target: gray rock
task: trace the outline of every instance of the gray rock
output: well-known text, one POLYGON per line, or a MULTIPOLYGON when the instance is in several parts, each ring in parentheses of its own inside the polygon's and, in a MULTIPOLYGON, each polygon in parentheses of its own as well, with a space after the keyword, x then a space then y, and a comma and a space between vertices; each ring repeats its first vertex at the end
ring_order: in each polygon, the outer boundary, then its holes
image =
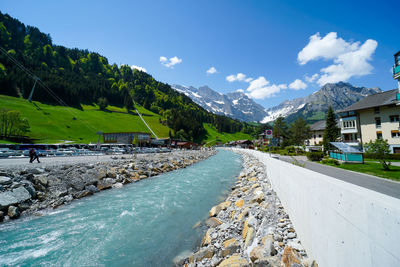
POLYGON ((122 188, 123 186, 123 184, 121 183, 116 183, 112 185, 112 188, 122 188))
POLYGON ((35 168, 26 170, 27 172, 28 173, 38 175, 38 174, 42 174, 44 171, 43 169, 35 168))
POLYGON ((34 178, 35 184, 40 184, 44 186, 47 186, 48 184, 48 178, 42 175, 38 176, 37 176, 34 178))
POLYGON ((0 210, 1 210, 10 206, 13 205, 21 203, 31 198, 31 194, 22 186, 19 187, 11 191, 8 191, 0 193, 0 210))
POLYGON ((36 191, 34 187, 30 181, 26 180, 22 181, 21 184, 23 184, 24 188, 28 191, 33 198, 37 197, 36 196, 36 191))
POLYGON ((8 215, 10 219, 15 219, 19 217, 20 215, 20 213, 17 207, 13 206, 9 206, 8 211, 8 215))
POLYGON ((0 185, 8 185, 12 183, 12 182, 11 178, 4 176, 0 176, 0 185))
POLYGON ((96 193, 100 191, 97 187, 93 185, 88 185, 90 186, 86 186, 85 189, 92 192, 92 193, 96 193))
POLYGON ((292 239, 296 237, 296 233, 292 232, 290 232, 287 234, 287 238, 290 239, 292 239))
POLYGON ((4 219, 4 212, 2 211, 0 211, 0 221, 1 223, 4 219))
POLYGON ((105 178, 104 180, 103 178, 103 183, 106 184, 111 185, 115 183, 114 179, 110 178, 105 178))

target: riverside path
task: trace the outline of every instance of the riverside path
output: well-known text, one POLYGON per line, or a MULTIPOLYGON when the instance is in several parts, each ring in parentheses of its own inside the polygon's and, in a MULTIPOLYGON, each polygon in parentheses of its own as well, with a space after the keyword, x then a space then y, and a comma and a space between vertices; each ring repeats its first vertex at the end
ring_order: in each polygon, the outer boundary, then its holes
MULTIPOLYGON (((393 197, 400 199, 400 182, 393 181, 391 180, 370 175, 342 169, 330 166, 317 163, 311 162, 305 159, 305 157, 296 157, 296 160, 301 164, 305 164, 304 167, 311 170, 334 178, 350 183, 393 197)), ((293 158, 288 156, 272 155, 273 157, 291 163, 295 162, 293 158)))

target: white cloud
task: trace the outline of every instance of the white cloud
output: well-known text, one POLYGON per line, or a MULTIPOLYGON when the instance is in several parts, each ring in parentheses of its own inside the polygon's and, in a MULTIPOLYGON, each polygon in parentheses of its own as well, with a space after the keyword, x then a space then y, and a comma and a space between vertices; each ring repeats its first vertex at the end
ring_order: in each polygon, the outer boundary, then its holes
POLYGON ((307 88, 307 84, 302 81, 303 80, 297 79, 296 80, 289 84, 289 88, 292 89, 296 90, 305 89, 307 88))
POLYGON ((133 65, 130 67, 133 69, 131 70, 136 69, 140 71, 148 73, 146 72, 148 71, 144 68, 139 66, 133 65))
POLYGON ((246 80, 246 75, 242 73, 238 73, 235 75, 230 75, 226 77, 226 79, 228 82, 243 81, 249 82, 253 79, 251 78, 247 78, 246 80))
POLYGON ((310 77, 306 75, 305 78, 305 80, 309 83, 311 83, 315 81, 319 76, 319 75, 320 74, 316 73, 310 77))
POLYGON ((298 54, 298 60, 300 65, 303 65, 312 60, 323 59, 333 59, 344 53, 357 50, 359 46, 359 42, 351 43, 346 41, 341 38, 337 38, 337 32, 330 32, 325 37, 321 38, 319 33, 311 36, 309 42, 298 54))
POLYGON ((246 91, 248 93, 246 93, 250 98, 259 99, 263 99, 271 97, 275 95, 281 91, 283 89, 287 89, 287 85, 285 84, 272 84, 262 76, 260 76, 260 77, 250 82, 250 84, 246 91))
POLYGON ((215 67, 210 67, 206 72, 206 73, 211 75, 212 74, 218 73, 217 72, 217 71, 215 67))
POLYGON ((173 66, 182 62, 182 59, 181 59, 177 57, 176 56, 169 59, 166 58, 168 57, 160 56, 160 60, 161 64, 162 64, 167 67, 169 68, 173 68, 173 66))
POLYGON ((252 78, 249 78, 245 79, 245 82, 249 82, 248 83, 252 81, 254 79, 252 78))
POLYGON ((244 93, 243 92, 245 91, 242 89, 237 89, 236 92, 244 93))
MULTIPOLYGON (((303 65, 310 61, 320 59, 333 60, 333 64, 320 70, 322 74, 320 76, 317 82, 321 86, 327 83, 333 83, 341 81, 347 81, 353 77, 362 76, 370 74, 373 68, 369 62, 372 58, 378 44, 375 40, 369 39, 362 44, 359 42, 346 41, 341 38, 338 38, 336 32, 332 32, 321 38, 319 33, 311 36, 309 42, 298 54, 298 61, 300 65, 303 65)), ((313 75, 310 79, 310 82, 314 81, 318 76, 313 75)), ((305 81, 309 81, 307 77, 305 81)))
POLYGON ((358 50, 346 53, 339 56, 334 60, 334 64, 320 70, 324 73, 318 80, 318 84, 323 85, 327 83, 333 83, 341 81, 345 81, 349 80, 353 76, 357 77, 366 75, 370 74, 373 68, 371 64, 370 65, 368 61, 372 60, 372 55, 376 49, 378 43, 374 40, 368 39, 358 50))

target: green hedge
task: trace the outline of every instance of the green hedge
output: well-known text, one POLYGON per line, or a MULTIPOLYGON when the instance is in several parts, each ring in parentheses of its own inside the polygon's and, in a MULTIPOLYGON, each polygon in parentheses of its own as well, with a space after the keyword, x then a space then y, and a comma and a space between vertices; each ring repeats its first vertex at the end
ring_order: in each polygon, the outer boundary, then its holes
POLYGON ((321 160, 321 163, 331 165, 340 165, 339 161, 335 159, 325 159, 325 158, 321 160))
MULTIPOLYGON (((396 153, 398 154, 388 154, 388 159, 400 160, 400 154, 396 153)), ((371 153, 365 153, 363 154, 364 158, 372 159, 376 159, 375 154, 371 153)))

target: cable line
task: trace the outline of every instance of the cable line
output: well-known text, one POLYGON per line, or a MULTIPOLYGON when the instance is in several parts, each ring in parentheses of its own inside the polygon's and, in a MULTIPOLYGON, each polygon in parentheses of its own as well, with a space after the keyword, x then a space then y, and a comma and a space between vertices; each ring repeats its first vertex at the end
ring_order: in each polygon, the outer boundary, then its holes
MULTIPOLYGON (((10 55, 4 48, 0 46, 0 52, 1 52, 11 61, 35 81, 34 85, 30 94, 28 101, 31 101, 32 99, 33 92, 37 83, 43 87, 60 105, 67 107, 67 111, 74 117, 78 117, 76 113, 72 110, 72 108, 59 97, 38 77, 28 69, 22 65, 19 61, 10 55)), ((81 118, 81 122, 91 131, 96 132, 96 129, 88 123, 86 122, 81 118)))

